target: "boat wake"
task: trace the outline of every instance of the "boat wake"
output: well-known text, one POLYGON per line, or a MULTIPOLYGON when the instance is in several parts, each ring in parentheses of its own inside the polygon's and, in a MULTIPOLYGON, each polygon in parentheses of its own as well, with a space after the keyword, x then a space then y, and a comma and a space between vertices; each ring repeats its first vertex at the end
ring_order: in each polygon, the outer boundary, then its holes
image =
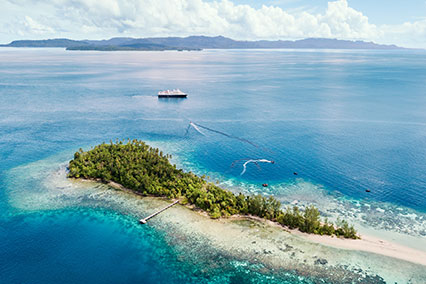
POLYGON ((197 125, 192 122, 190 122, 186 130, 185 136, 187 135, 189 130, 191 126, 199 133, 204 136, 206 135, 199 129, 197 125))
POLYGON ((247 169, 247 165, 250 163, 254 163, 259 169, 261 169, 259 165, 259 163, 269 163, 274 164, 275 162, 271 160, 263 159, 241 159, 233 162, 231 166, 232 167, 237 163, 243 160, 247 160, 246 161, 243 165, 243 169, 241 173, 240 174, 241 176, 245 173, 247 169))
POLYGON ((206 135, 198 128, 202 128, 211 132, 213 132, 224 136, 229 138, 238 140, 242 142, 247 143, 257 148, 263 148, 257 144, 247 139, 232 135, 204 126, 197 123, 191 122, 190 122, 188 127, 187 129, 187 133, 191 125, 195 130, 203 135, 206 135))
MULTIPOLYGON (((287 233, 280 228, 266 227, 257 224, 255 229, 250 221, 239 222, 219 223, 179 206, 163 212, 152 224, 152 228, 161 232, 165 232, 164 236, 169 243, 188 260, 193 260, 194 254, 198 257, 197 261, 208 263, 213 253, 224 253, 227 257, 216 258, 211 264, 214 268, 218 265, 216 259, 225 259, 227 264, 229 257, 250 262, 256 257, 262 264, 261 268, 276 267, 276 271, 305 271, 307 275, 322 277, 329 275, 345 275, 346 279, 354 279, 351 283, 359 279, 369 283, 384 283, 373 281, 371 277, 378 275, 386 277, 387 282, 409 283, 407 277, 411 277, 413 283, 424 283, 417 279, 424 279, 424 268, 398 260, 374 254, 366 256, 364 252, 350 251, 324 246, 319 249, 318 245, 287 233), (402 269, 391 270, 398 264, 402 269)), ((107 185, 89 181, 70 180, 66 176, 66 163, 72 153, 65 153, 11 169, 5 174, 7 200, 15 209, 32 211, 39 210, 49 212, 53 209, 78 208, 94 208, 100 215, 115 211, 117 218, 126 218, 131 225, 141 218, 166 205, 164 200, 147 197, 141 198, 123 191, 113 190, 107 185)), ((314 201, 330 216, 344 216, 348 221, 358 217, 361 222, 368 215, 368 222, 376 216, 381 222, 388 218, 397 229, 416 226, 424 230, 424 215, 409 216, 412 211, 396 211, 380 205, 384 210, 379 211, 377 205, 356 201, 359 206, 355 206, 351 201, 337 198, 328 195, 325 190, 307 182, 292 184, 273 185, 264 191, 268 194, 277 196, 284 205, 296 199, 301 201, 299 206, 306 206, 314 201)), ((255 184, 249 183, 234 184, 233 180, 227 180, 231 188, 238 187, 238 191, 254 194, 259 193, 259 188, 255 184)), ((245 167, 249 164, 274 163, 266 159, 247 159, 236 160, 245 167)), ((328 282, 337 282, 336 277, 328 282)), ((388 221, 386 228, 391 229, 388 221)), ((126 230, 134 227, 125 226, 126 230)), ((386 231, 386 236, 392 232, 386 231)), ((381 224, 374 224, 377 228, 381 224)))

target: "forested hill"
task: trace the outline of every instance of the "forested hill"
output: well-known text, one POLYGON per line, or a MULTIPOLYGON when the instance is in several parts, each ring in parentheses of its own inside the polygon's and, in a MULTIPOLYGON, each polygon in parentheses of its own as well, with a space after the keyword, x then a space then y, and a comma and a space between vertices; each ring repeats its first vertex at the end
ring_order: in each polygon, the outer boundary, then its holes
POLYGON ((371 42, 316 38, 311 38, 293 41, 289 40, 282 40, 270 41, 266 40, 252 41, 243 41, 235 40, 221 36, 212 37, 204 36, 190 36, 188 37, 166 37, 144 38, 134 38, 124 37, 112 38, 108 40, 81 40, 59 39, 35 40, 19 40, 0 46, 13 47, 59 47, 66 48, 70 50, 188 50, 211 49, 251 49, 255 48, 260 49, 283 48, 292 49, 403 49, 394 45, 382 45, 371 42))
POLYGON ((121 142, 99 145, 88 151, 78 150, 69 164, 69 172, 68 176, 72 178, 99 179, 106 183, 112 181, 122 185, 143 195, 149 195, 180 199, 184 205, 189 203, 209 213, 212 218, 226 217, 237 214, 255 216, 278 222, 283 225, 309 233, 343 236, 347 238, 357 238, 356 231, 344 221, 339 221, 336 226, 326 221, 321 224, 318 209, 312 206, 308 207, 302 212, 298 207, 288 208, 284 211, 281 210, 281 203, 273 197, 264 197, 260 195, 248 196, 241 194, 236 195, 230 191, 221 188, 192 173, 187 173, 173 165, 169 161, 170 156, 137 140, 121 142))
POLYGON ((131 50, 151 51, 176 50, 200 50, 197 48, 193 48, 182 46, 178 46, 178 47, 151 42, 147 40, 126 40, 123 38, 116 38, 109 40, 104 40, 96 41, 84 40, 80 41, 65 39, 30 40, 17 40, 5 45, 0 45, 4 47, 21 47, 44 48, 65 48, 68 50, 89 50, 108 51, 131 50))

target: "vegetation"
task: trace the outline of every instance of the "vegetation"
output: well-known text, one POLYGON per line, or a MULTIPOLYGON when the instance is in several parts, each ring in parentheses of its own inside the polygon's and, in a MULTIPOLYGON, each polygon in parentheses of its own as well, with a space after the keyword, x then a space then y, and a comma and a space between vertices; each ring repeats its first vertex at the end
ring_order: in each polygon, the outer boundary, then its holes
POLYGON ((131 45, 90 45, 70 46, 65 49, 68 50, 76 50, 85 51, 89 50, 100 51, 155 51, 176 50, 181 51, 185 50, 190 51, 198 51, 201 49, 189 48, 181 48, 161 45, 155 44, 135 44, 131 45))
POLYGON ((88 151, 80 150, 74 154, 74 159, 70 161, 68 176, 74 178, 99 179, 105 182, 113 181, 144 195, 150 195, 181 199, 184 204, 189 203, 209 213, 212 218, 225 217, 238 214, 255 216, 278 222, 290 228, 298 228, 301 232, 342 236, 346 238, 357 238, 356 231, 344 221, 338 220, 337 227, 327 221, 321 224, 318 209, 313 206, 307 208, 302 213, 297 206, 282 211, 280 202, 272 197, 265 197, 260 195, 248 196, 241 194, 236 195, 190 172, 185 172, 169 162, 170 155, 165 155, 158 149, 150 147, 141 141, 136 140, 124 142, 119 142, 99 145, 88 151))

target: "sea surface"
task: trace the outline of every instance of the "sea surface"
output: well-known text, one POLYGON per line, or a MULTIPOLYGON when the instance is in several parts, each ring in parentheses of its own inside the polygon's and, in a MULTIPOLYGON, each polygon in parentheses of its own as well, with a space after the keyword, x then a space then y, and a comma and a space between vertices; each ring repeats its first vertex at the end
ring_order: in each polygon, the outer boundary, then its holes
POLYGON ((391 51, 356 50, 207 50, 196 52, 85 52, 57 49, 1 48, 0 53, 0 283, 321 283, 327 279, 311 278, 296 271, 275 271, 216 252, 211 248, 194 251, 182 249, 180 241, 171 241, 166 228, 153 226, 140 226, 137 222, 139 215, 126 210, 125 204, 110 206, 90 195, 78 194, 69 196, 53 176, 65 166, 79 148, 88 149, 96 144, 130 138, 141 139, 173 155, 172 162, 183 168, 204 176, 237 193, 274 195, 285 206, 315 204, 325 217, 347 219, 360 231, 415 248, 426 249, 426 52, 413 50, 391 51), (179 88, 189 94, 188 99, 157 99, 158 90, 179 88), (269 159, 276 163, 250 163, 242 176, 243 164, 250 159, 269 159), (189 121, 199 125, 198 129, 189 126, 189 121))

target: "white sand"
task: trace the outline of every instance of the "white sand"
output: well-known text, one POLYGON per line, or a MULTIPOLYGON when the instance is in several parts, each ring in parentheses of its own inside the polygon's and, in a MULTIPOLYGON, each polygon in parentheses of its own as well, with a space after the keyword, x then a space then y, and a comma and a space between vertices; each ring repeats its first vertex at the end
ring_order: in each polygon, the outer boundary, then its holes
MULTIPOLYGON (((337 248, 369 252, 407 261, 426 266, 426 252, 407 247, 402 245, 383 240, 372 236, 362 235, 360 239, 356 240, 350 239, 340 238, 333 236, 325 236, 303 233, 297 230, 290 230, 280 226, 279 224, 258 218, 254 217, 246 218, 243 216, 238 216, 227 219, 221 219, 222 223, 231 222, 235 220, 251 220, 262 223, 266 225, 281 229, 284 231, 290 232, 307 240, 313 242, 337 248)), ((109 185, 115 188, 123 190, 130 193, 134 191, 123 188, 120 184, 111 182, 109 185)), ((205 217, 207 215, 200 212, 197 214, 201 214, 205 217)))
MULTIPOLYGON (((417 251, 385 242, 377 244, 368 237, 362 240, 351 240, 304 234, 297 231, 288 232, 279 226, 273 225, 268 221, 228 219, 214 220, 194 212, 183 206, 174 206, 148 222, 147 226, 155 226, 170 232, 170 238, 174 239, 177 235, 194 236, 202 236, 214 247, 237 258, 250 260, 256 263, 263 263, 275 269, 283 268, 289 270, 303 271, 307 274, 320 277, 334 276, 329 281, 336 281, 341 277, 349 277, 344 271, 362 271, 358 278, 380 275, 386 282, 395 283, 421 283, 426 277, 426 269, 422 255, 417 251), (326 260, 326 264, 317 263, 321 260, 326 260)), ((159 208, 168 202, 163 201, 159 202, 153 198, 143 198, 148 202, 155 204, 159 208)))
POLYGON ((358 240, 344 239, 334 237, 306 234, 299 232, 297 234, 310 241, 316 242, 325 245, 343 249, 369 252, 403 260, 426 266, 426 252, 418 250, 405 246, 380 239, 372 236, 364 235, 361 236, 362 238, 358 240))
MULTIPOLYGON (((234 218, 214 220, 178 204, 153 218, 146 224, 140 226, 152 226, 165 233, 172 247, 182 250, 182 255, 190 255, 195 246, 199 246, 203 250, 215 250, 234 259, 263 264, 270 268, 297 271, 299 275, 317 276, 333 282, 343 279, 364 279, 368 283, 373 283, 382 278, 388 283, 425 283, 426 275, 426 256, 424 252, 369 236, 363 235, 361 240, 353 240, 333 238, 326 236, 310 235, 295 231, 288 231, 274 223, 263 220, 248 220, 244 218, 234 218), (187 240, 196 239, 192 243, 187 240)), ((15 174, 22 177, 21 171, 34 174, 25 179, 15 179, 15 183, 7 192, 10 204, 20 208, 30 210, 59 208, 74 206, 104 207, 135 216, 135 222, 170 203, 170 201, 149 197, 141 197, 125 191, 112 190, 108 186, 93 182, 72 181, 67 179, 63 168, 46 176, 45 172, 51 170, 51 163, 44 164, 38 163, 18 170, 15 174), (40 181, 40 190, 34 191, 32 178, 40 181)))

